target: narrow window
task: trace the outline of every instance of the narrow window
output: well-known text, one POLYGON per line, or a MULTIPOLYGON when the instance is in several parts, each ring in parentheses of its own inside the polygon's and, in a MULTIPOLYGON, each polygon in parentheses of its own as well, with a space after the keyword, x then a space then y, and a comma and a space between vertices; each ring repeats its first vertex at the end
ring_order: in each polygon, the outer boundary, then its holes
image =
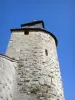
POLYGON ((29 31, 27 30, 25 30, 24 33, 24 35, 29 35, 29 31))
POLYGON ((46 48, 45 51, 46 56, 48 56, 48 50, 46 48))

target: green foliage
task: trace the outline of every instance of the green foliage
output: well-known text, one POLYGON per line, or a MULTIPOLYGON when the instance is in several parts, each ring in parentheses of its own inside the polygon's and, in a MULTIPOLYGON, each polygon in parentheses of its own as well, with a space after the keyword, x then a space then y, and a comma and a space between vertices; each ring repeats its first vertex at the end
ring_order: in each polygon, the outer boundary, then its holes
POLYGON ((33 88, 31 89, 31 93, 34 93, 35 94, 40 91, 40 88, 38 87, 33 88))

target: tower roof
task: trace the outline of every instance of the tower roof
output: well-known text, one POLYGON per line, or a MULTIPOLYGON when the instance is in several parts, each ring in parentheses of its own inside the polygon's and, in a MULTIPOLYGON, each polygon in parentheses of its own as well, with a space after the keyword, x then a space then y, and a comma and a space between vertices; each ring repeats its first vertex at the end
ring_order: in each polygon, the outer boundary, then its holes
POLYGON ((35 24, 37 29, 39 27, 36 25, 42 26, 40 27, 45 28, 43 20, 37 20, 39 21, 35 20, 34 21, 23 24, 21 24, 21 27, 25 27, 29 26, 27 27, 35 26, 35 24))

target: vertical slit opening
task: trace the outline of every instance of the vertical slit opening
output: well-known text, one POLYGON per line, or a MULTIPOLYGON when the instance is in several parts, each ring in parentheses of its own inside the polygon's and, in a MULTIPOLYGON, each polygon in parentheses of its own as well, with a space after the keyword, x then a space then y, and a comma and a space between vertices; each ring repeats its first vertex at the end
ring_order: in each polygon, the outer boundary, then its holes
POLYGON ((46 56, 48 56, 48 50, 46 48, 45 51, 46 56))

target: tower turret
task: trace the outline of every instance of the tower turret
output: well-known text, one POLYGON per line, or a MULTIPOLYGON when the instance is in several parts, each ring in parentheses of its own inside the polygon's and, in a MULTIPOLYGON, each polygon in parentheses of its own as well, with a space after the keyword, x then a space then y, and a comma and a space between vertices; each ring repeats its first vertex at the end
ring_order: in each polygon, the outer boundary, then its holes
POLYGON ((61 77, 59 64, 58 60, 56 47, 57 45, 57 40, 55 36, 50 32, 46 30, 45 31, 44 22, 42 21, 34 21, 29 23, 23 24, 22 23, 21 28, 15 29, 11 29, 12 34, 6 51, 6 55, 17 60, 18 60, 18 64, 16 69, 15 82, 12 100, 64 100, 64 96, 63 91, 61 77))

